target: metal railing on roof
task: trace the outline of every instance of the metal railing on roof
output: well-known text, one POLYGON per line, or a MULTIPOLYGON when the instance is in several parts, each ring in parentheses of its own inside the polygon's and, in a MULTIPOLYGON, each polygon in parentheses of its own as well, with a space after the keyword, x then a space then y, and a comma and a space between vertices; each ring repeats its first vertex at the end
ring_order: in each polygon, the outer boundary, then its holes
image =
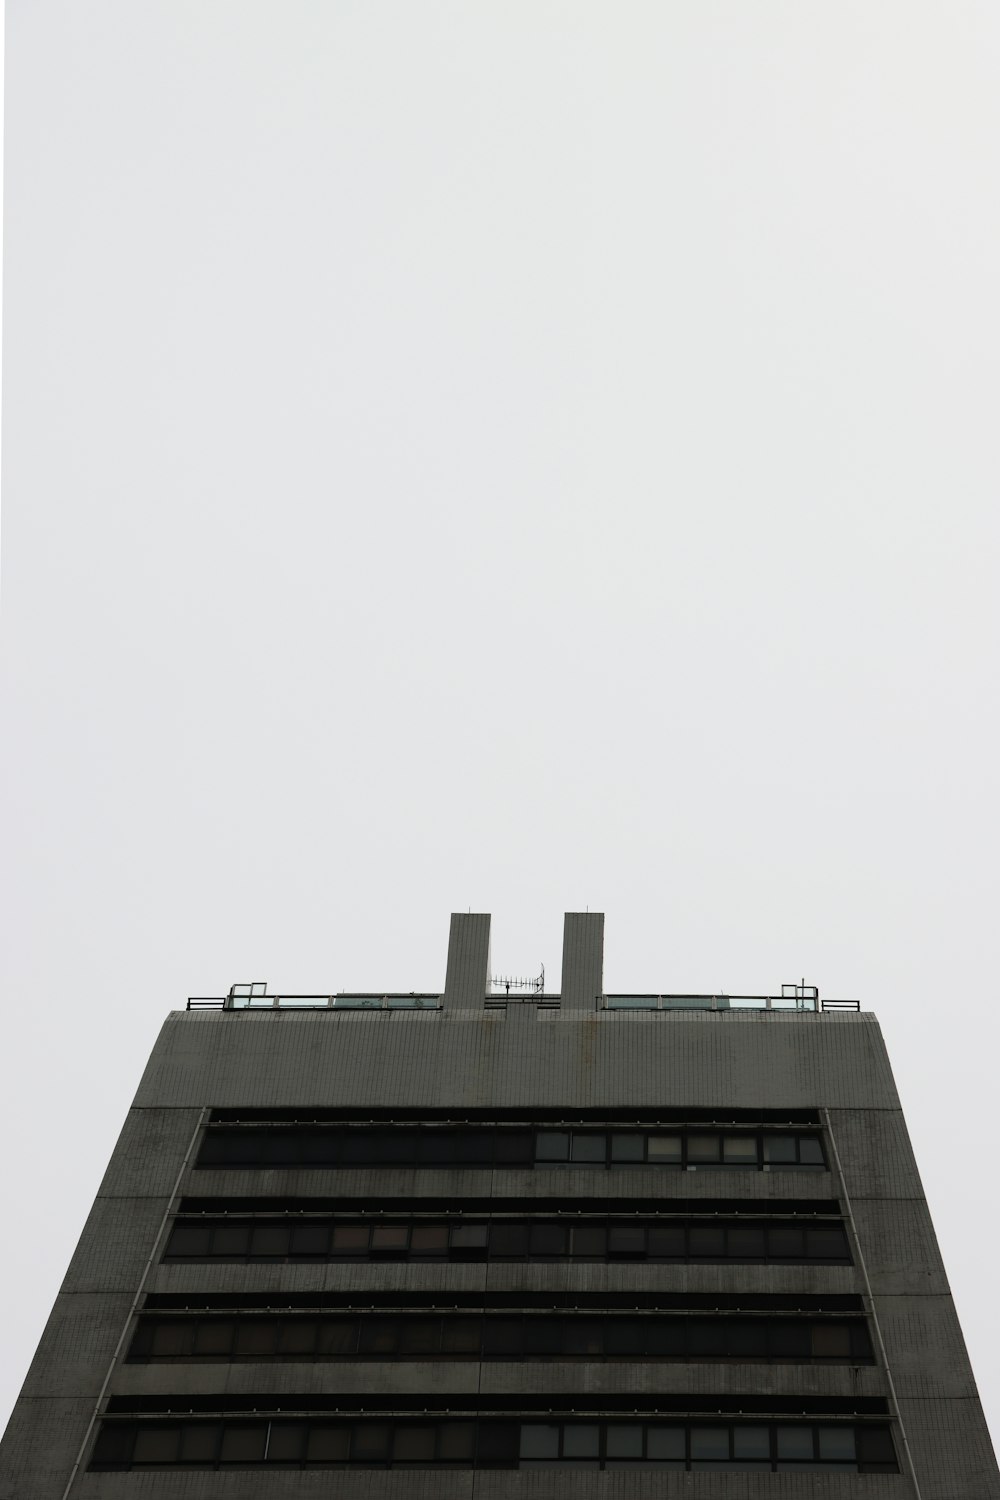
POLYGON ((770 1011, 789 1013, 802 1012, 860 1011, 860 1002, 856 1000, 821 1000, 814 986, 783 986, 781 995, 688 995, 679 994, 605 995, 598 1002, 598 1008, 611 1011, 770 1011))
POLYGON ((215 1010, 248 1011, 276 1010, 345 1011, 370 1010, 432 1010, 441 1008, 440 994, 418 993, 342 993, 331 995, 267 995, 265 985, 235 985, 227 996, 214 998, 188 997, 187 1006, 188 1011, 215 1010))

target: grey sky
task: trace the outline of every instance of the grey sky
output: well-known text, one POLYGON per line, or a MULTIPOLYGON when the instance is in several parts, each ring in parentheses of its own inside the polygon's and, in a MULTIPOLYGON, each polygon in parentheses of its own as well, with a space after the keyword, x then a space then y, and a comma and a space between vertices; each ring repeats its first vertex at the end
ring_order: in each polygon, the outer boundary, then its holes
POLYGON ((558 974, 563 910, 606 910, 608 987, 755 992, 801 976, 880 1013, 993 1432, 1000 1431, 1000 1314, 994 1289, 995 1194, 988 1192, 996 1083, 996 653, 1000 13, 991 3, 707 3, 163 0, 8 0, 3 483, 3 1073, 8 1233, 0 1239, 5 1330, 0 1422, 15 1396, 160 1021, 168 1008, 255 977, 287 990, 440 986, 451 909, 492 910, 497 967, 558 974))

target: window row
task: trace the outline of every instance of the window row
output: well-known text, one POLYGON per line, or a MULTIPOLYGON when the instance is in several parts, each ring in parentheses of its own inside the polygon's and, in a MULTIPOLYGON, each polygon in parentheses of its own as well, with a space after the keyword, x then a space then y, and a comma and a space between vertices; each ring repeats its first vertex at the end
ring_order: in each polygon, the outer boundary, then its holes
POLYGON ((89 1467, 101 1471, 177 1466, 208 1469, 265 1465, 280 1467, 425 1468, 570 1468, 847 1472, 899 1472, 888 1426, 844 1423, 699 1423, 576 1420, 554 1423, 533 1421, 369 1419, 357 1420, 265 1420, 115 1421, 102 1424, 89 1467))
POLYGON ((633 1130, 407 1127, 253 1127, 213 1126, 204 1134, 197 1167, 501 1167, 608 1167, 661 1166, 675 1169, 824 1170, 826 1165, 820 1133, 763 1129, 729 1131, 698 1128, 644 1131, 633 1130))
POLYGON ((175 1221, 164 1255, 164 1259, 311 1260, 341 1259, 540 1260, 571 1258, 587 1260, 736 1261, 851 1263, 844 1225, 833 1222, 803 1228, 789 1222, 677 1220, 587 1220, 575 1224, 562 1221, 528 1220, 373 1221, 312 1218, 304 1220, 229 1219, 212 1221, 185 1219, 175 1221))
POLYGON ((142 1316, 128 1353, 129 1360, 392 1359, 442 1359, 727 1360, 872 1363, 872 1347, 863 1319, 758 1316, 594 1315, 528 1314, 346 1314, 342 1315, 142 1316))

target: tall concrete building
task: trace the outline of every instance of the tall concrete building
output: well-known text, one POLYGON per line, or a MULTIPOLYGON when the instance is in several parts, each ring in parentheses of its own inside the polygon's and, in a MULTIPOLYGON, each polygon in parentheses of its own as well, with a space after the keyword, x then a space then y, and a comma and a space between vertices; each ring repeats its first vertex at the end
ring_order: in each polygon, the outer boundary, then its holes
POLYGON ((560 994, 490 983, 488 915, 453 916, 443 994, 274 997, 251 985, 170 1016, 157 1043, 0 1450, 0 1498, 13 1500, 125 1500, 129 1497, 338 1500, 629 1500, 766 1500, 1000 1500, 1000 1480, 877 1024, 871 1015, 828 1007, 801 985, 770 997, 605 994, 602 975, 603 917, 567 915, 560 994))

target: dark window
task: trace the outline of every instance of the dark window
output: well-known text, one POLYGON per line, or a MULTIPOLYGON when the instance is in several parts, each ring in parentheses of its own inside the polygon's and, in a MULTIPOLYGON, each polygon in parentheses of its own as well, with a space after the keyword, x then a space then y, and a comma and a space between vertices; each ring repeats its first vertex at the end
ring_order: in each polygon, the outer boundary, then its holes
POLYGON ((529 1231, 527 1224, 493 1223, 489 1231, 489 1248, 491 1256, 501 1257, 524 1258, 528 1255, 529 1231))
POLYGON ((641 1226, 613 1226, 609 1228, 608 1243, 608 1252, 611 1257, 638 1258, 645 1254, 645 1228, 641 1226))
POLYGON ((229 1224, 215 1224, 212 1236, 212 1255, 222 1257, 245 1257, 250 1249, 252 1225, 248 1224, 231 1223, 229 1224))
POLYGON ((261 1318, 239 1320, 236 1332, 236 1354, 245 1357, 272 1357, 276 1351, 277 1325, 275 1321, 261 1318))
POLYGON ((725 1258, 726 1248, 725 1229, 720 1226, 692 1226, 689 1235, 689 1253, 692 1259, 701 1258, 716 1260, 725 1258))
POLYGON ((411 1232, 410 1243, 411 1253, 425 1255, 443 1255, 447 1254, 449 1230, 446 1224, 429 1225, 419 1224, 414 1226, 411 1232))
POLYGON ((292 1217, 216 1220, 201 1224, 177 1221, 168 1240, 165 1259, 253 1259, 263 1261, 388 1258, 393 1259, 449 1258, 459 1260, 546 1258, 682 1260, 823 1262, 850 1263, 851 1257, 843 1224, 834 1222, 807 1224, 778 1219, 765 1223, 713 1214, 712 1218, 639 1218, 573 1221, 571 1215, 515 1221, 455 1217, 450 1224, 398 1219, 394 1222, 326 1220, 296 1222, 292 1217))
POLYGON ((582 1413, 564 1422, 533 1416, 511 1421, 399 1417, 343 1419, 189 1419, 105 1422, 97 1436, 89 1467, 94 1471, 167 1466, 253 1468, 265 1464, 289 1467, 370 1467, 543 1468, 555 1466, 632 1469, 639 1466, 697 1470, 899 1472, 888 1425, 852 1422, 694 1420, 690 1423, 622 1418, 602 1421, 582 1413))
POLYGON ((305 1457, 308 1427, 303 1423, 289 1423, 275 1422, 271 1424, 267 1455, 268 1462, 277 1464, 284 1463, 298 1465, 305 1457))
POLYGON ((185 1223, 181 1222, 174 1225, 167 1246, 166 1257, 195 1257, 200 1258, 208 1255, 211 1237, 211 1228, 207 1225, 185 1223))
POLYGON ((515 1126, 436 1125, 429 1123, 404 1128, 372 1125, 341 1126, 263 1124, 246 1128, 213 1125, 204 1133, 196 1167, 293 1168, 301 1166, 351 1168, 465 1166, 546 1167, 572 1163, 616 1167, 640 1164, 738 1169, 780 1168, 821 1170, 826 1166, 821 1135, 814 1130, 678 1125, 668 1129, 570 1129, 562 1124, 534 1129, 515 1126))
POLYGON ((535 1224, 530 1227, 529 1252, 532 1257, 552 1257, 563 1256, 567 1253, 568 1229, 561 1225, 547 1224, 535 1224))
POLYGON ((330 1236, 329 1226, 324 1224, 300 1224, 292 1227, 291 1233, 290 1254, 301 1258, 323 1259, 328 1255, 330 1236))

